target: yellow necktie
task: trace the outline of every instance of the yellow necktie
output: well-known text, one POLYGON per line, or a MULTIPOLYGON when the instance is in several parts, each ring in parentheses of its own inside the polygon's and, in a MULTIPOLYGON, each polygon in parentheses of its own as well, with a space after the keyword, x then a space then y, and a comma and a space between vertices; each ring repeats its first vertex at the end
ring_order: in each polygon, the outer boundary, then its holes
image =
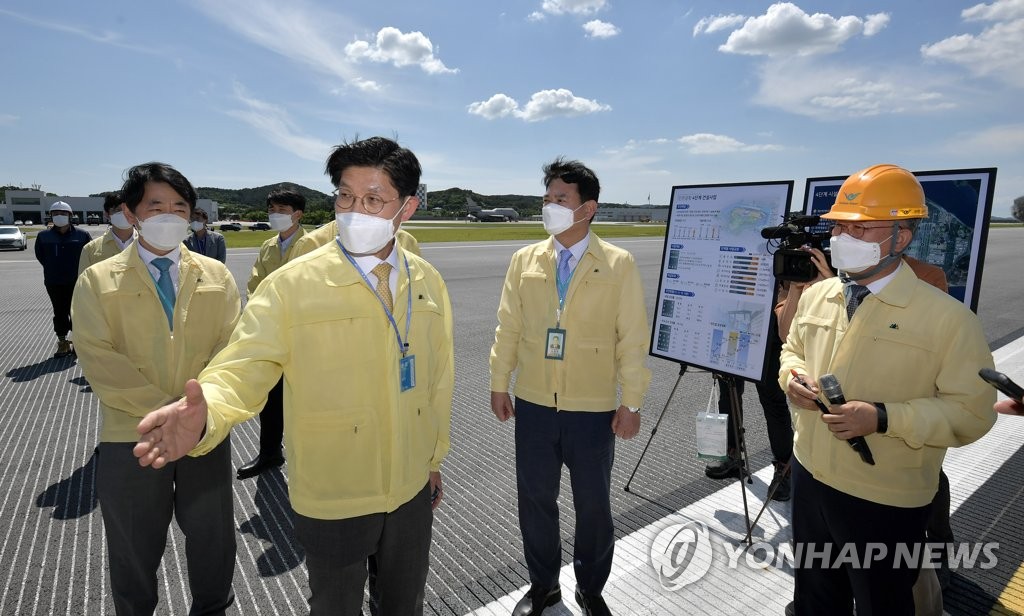
POLYGON ((391 266, 388 262, 381 262, 370 271, 376 276, 377 280, 376 291, 384 303, 389 312, 393 313, 393 299, 389 282, 391 266))

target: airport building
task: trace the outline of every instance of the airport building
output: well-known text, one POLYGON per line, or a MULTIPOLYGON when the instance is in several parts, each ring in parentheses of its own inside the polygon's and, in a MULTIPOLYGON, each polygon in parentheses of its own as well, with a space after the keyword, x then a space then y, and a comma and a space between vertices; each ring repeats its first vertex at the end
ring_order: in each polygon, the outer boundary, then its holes
MULTIPOLYGON (((54 202, 61 201, 69 204, 74 211, 73 224, 100 224, 104 222, 103 209, 104 197, 77 197, 49 195, 39 190, 17 190, 7 189, 4 201, 0 206, 0 224, 42 225, 49 221, 49 209, 54 202)), ((197 206, 208 214, 210 222, 218 221, 219 204, 215 201, 208 199, 198 199, 197 206)))

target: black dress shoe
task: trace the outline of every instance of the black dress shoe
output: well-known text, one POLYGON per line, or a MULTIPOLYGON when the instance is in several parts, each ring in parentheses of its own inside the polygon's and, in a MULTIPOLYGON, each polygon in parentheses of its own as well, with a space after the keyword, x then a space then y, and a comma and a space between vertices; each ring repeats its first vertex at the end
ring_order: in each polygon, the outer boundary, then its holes
POLYGON ((742 461, 735 458, 729 457, 728 459, 716 465, 708 465, 705 469, 705 474, 708 478, 719 480, 740 477, 743 468, 742 461))
POLYGON ((595 595, 584 594, 577 586, 575 593, 575 598, 578 605, 582 608, 584 616, 611 616, 611 613, 604 600, 599 594, 595 595))
POLYGON ((517 604, 512 613, 512 616, 540 616, 543 612, 545 608, 555 605, 561 601, 561 590, 557 587, 552 590, 533 585, 530 589, 517 604))
POLYGON ((248 463, 239 468, 237 472, 237 479, 242 480, 259 475, 263 471, 283 465, 284 459, 280 452, 272 455, 266 456, 261 454, 248 463))

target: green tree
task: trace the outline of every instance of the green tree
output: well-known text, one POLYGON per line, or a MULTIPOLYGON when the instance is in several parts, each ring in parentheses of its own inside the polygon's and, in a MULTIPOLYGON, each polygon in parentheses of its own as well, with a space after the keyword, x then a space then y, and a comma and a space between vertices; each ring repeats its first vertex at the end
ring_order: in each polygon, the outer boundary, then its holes
POLYGON ((1024 222, 1024 196, 1021 196, 1014 199, 1013 204, 1011 210, 1011 215, 1019 221, 1024 222))

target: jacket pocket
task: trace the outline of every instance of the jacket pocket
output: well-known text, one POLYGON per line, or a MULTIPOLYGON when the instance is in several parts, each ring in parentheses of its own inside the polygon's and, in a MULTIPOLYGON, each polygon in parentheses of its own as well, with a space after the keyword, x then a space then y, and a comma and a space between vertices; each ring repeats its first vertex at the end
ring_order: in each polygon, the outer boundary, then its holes
POLYGON ((335 414, 331 416, 299 417, 288 423, 286 430, 294 431, 288 440, 293 446, 289 451, 289 474, 291 489, 307 498, 325 502, 376 496, 383 492, 379 431, 368 409, 335 414))

